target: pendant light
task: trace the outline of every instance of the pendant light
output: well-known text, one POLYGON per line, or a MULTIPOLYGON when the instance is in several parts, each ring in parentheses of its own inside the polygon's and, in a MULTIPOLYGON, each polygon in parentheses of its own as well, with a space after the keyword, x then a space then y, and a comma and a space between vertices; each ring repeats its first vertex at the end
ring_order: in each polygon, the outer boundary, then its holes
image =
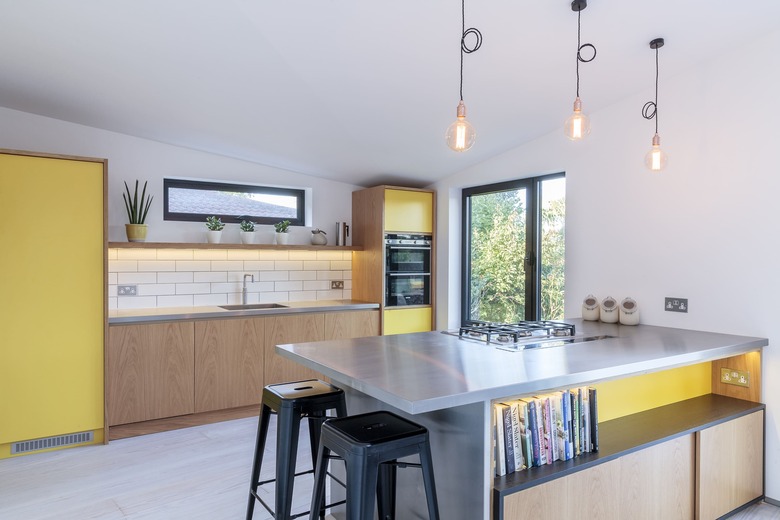
POLYGON ((460 47, 460 100, 457 106, 456 119, 448 128, 445 135, 447 145, 453 150, 457 152, 461 152, 469 150, 473 145, 475 141, 476 135, 474 128, 466 119, 466 108, 463 99, 463 60, 464 54, 469 54, 479 49, 482 42, 482 36, 479 30, 473 28, 465 29, 465 0, 462 0, 462 33, 460 47), (475 39, 474 45, 470 48, 465 41, 469 35, 474 35, 475 39))
POLYGON ((572 115, 566 121, 564 125, 564 131, 566 136, 571 140, 577 141, 586 137, 590 132, 590 118, 582 112, 582 104, 579 94, 579 86, 580 82, 579 67, 580 62, 586 63, 592 61, 596 56, 596 47, 589 43, 581 44, 581 11, 587 7, 587 0, 574 0, 571 4, 571 9, 578 13, 577 49, 576 60, 576 97, 574 103, 572 115), (582 52, 584 48, 589 48, 593 51, 593 55, 589 58, 584 58, 582 52))
POLYGON ((655 133, 652 139, 652 147, 645 157, 645 163, 648 168, 653 171, 659 171, 665 167, 668 159, 667 155, 660 147, 660 137, 658 133, 657 103, 658 99, 658 84, 659 70, 658 49, 664 45, 664 38, 656 38, 650 42, 650 48, 654 50, 656 54, 655 59, 656 70, 655 83, 655 100, 646 102, 642 110, 642 114, 645 119, 655 119, 655 133))

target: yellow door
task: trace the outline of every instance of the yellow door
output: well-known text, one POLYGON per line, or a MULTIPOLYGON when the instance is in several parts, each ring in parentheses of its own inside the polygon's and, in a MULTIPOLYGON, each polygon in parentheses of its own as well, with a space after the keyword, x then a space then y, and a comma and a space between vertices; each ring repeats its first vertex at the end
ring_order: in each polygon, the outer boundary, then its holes
POLYGON ((433 233, 433 192, 385 189, 385 231, 392 232, 406 232, 433 233))
POLYGON ((96 442, 101 442, 104 423, 103 359, 105 311, 104 162, 26 156, 0 153, 0 248, 0 395, 0 458, 9 456, 12 442, 94 430, 96 442))

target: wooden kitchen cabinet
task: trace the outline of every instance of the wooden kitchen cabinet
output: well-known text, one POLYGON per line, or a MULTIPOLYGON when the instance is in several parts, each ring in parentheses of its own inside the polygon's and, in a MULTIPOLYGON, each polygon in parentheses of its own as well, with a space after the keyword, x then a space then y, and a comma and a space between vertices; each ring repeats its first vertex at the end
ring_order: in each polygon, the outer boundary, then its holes
POLYGON ((265 335, 264 376, 265 384, 283 383, 315 378, 322 378, 322 375, 295 362, 281 356, 275 352, 275 346, 281 344, 320 341, 325 340, 325 315, 321 313, 306 313, 295 315, 282 315, 265 318, 265 335))
POLYGON ((203 412, 256 404, 260 403, 264 384, 264 332, 265 318, 209 320, 195 322, 194 353, 194 370, 195 412, 203 412))
POLYGON ((697 467, 696 494, 698 519, 717 518, 763 495, 764 429, 764 412, 760 411, 699 431, 696 435, 697 467))
POLYGON ((159 324, 142 324, 110 327, 107 354, 107 404, 109 425, 116 425, 194 413, 194 354, 193 350, 194 336, 194 322, 168 322, 159 324))
POLYGON ((324 317, 325 340, 346 339, 379 335, 379 325, 380 327, 379 311, 373 310, 357 311, 326 313, 324 317))

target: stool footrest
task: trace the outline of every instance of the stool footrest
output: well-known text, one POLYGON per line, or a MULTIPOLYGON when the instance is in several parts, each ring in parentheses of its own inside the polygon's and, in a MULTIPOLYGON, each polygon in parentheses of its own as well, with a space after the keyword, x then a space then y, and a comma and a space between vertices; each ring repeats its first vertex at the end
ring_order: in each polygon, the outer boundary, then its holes
MULTIPOLYGON (((315 470, 311 469, 309 470, 308 470, 293 474, 295 478, 296 477, 308 474, 313 474, 315 470)), ((258 482, 258 487, 264 485, 271 483, 276 481, 276 478, 275 478, 267 480, 258 482)))

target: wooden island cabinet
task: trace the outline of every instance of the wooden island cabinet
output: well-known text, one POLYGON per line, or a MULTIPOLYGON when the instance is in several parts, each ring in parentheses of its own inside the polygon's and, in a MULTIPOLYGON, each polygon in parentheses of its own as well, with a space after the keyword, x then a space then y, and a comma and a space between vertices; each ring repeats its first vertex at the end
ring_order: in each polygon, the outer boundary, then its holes
POLYGON ((150 421, 148 428, 138 430, 148 432, 167 429, 163 423, 151 423, 155 420, 187 416, 186 426, 210 421, 208 413, 236 409, 230 417, 256 415, 264 385, 313 378, 324 378, 321 374, 282 357, 275 353, 276 344, 353 338, 379 334, 379 310, 347 310, 331 312, 308 312, 263 316, 171 321, 155 323, 110 324, 107 348, 106 399, 109 427, 150 421))

